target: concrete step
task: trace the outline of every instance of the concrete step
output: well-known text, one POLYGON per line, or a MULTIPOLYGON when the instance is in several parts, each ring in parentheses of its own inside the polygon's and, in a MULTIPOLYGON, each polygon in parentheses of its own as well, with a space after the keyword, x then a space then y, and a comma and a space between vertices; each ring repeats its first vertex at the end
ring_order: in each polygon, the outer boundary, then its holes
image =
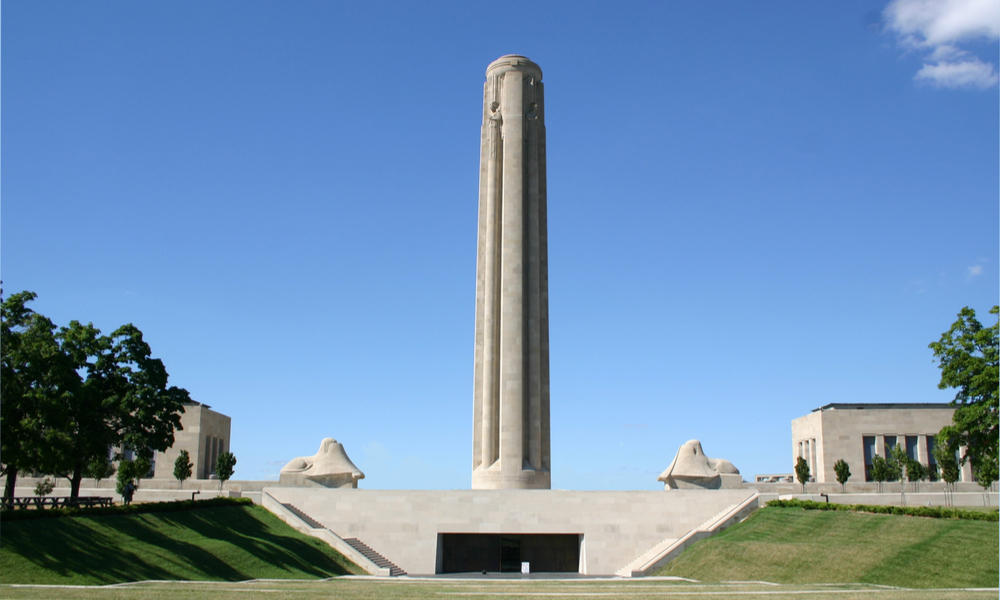
POLYGON ((321 529, 326 528, 322 524, 315 520, 305 513, 300 510, 292 504, 282 503, 283 506, 314 529, 321 529))
POLYGON ((370 560, 380 567, 390 569, 390 575, 395 576, 406 575, 406 572, 358 539, 356 538, 344 538, 344 541, 350 545, 370 560))

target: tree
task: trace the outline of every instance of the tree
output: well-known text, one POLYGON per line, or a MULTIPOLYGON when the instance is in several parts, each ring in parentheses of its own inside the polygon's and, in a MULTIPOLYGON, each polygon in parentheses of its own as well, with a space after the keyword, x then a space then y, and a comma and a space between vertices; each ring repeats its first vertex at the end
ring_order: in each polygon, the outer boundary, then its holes
POLYGON ((100 481, 115 474, 116 470, 114 465, 106 455, 95 455, 88 464, 84 473, 86 477, 95 479, 97 483, 97 487, 100 487, 100 481))
POLYGON ((187 390, 167 386, 168 375, 161 361, 153 357, 139 330, 129 323, 106 337, 91 324, 83 325, 76 321, 56 331, 52 322, 24 306, 36 297, 32 292, 21 292, 2 302, 2 368, 0 386, 2 411, 0 439, 6 483, 5 496, 12 498, 18 472, 27 469, 59 475, 70 479, 72 502, 78 498, 83 472, 96 455, 106 455, 108 447, 164 450, 172 445, 174 431, 180 428, 180 414, 190 398, 187 390))
POLYGON ((78 495, 83 466, 94 454, 106 452, 106 447, 137 448, 148 461, 153 450, 163 451, 173 444, 174 431, 180 428, 180 414, 190 398, 187 390, 167 385, 168 375, 161 360, 151 357, 151 351, 137 328, 130 324, 122 326, 109 336, 104 336, 91 324, 85 325, 73 320, 68 327, 61 329, 58 336, 63 349, 72 360, 79 379, 70 399, 63 404, 63 420, 69 424, 70 449, 62 455, 61 473, 71 480, 71 497, 75 499, 78 495))
POLYGON ((51 493, 54 489, 54 483, 50 478, 46 477, 40 481, 36 483, 35 490, 35 495, 41 497, 46 496, 51 493))
MULTIPOLYGON (((957 388, 957 393, 952 403, 956 408, 951 425, 942 429, 939 436, 949 439, 955 447, 964 447, 961 463, 971 462, 974 469, 981 470, 989 462, 995 470, 998 459, 998 439, 1000 432, 998 425, 998 390, 1000 386, 1000 354, 998 350, 998 339, 1000 332, 1000 321, 986 328, 977 320, 974 309, 965 306, 958 314, 958 319, 947 332, 943 333, 940 340, 929 345, 941 369, 940 389, 957 388)), ((1000 315, 1000 307, 994 306, 989 312, 993 315, 1000 315)))
POLYGON ((797 480, 798 480, 802 487, 802 491, 805 492, 805 487, 810 477, 810 468, 806 460, 801 456, 797 458, 794 468, 797 480))
POLYGON ((872 456, 872 462, 870 470, 871 478, 878 483, 878 492, 882 493, 882 483, 888 479, 889 472, 888 461, 880 455, 876 455, 872 456))
POLYGON ((976 481, 983 487, 984 495, 984 504, 988 506, 989 504, 989 492, 994 482, 998 480, 998 476, 997 467, 995 463, 986 462, 980 470, 976 474, 976 481))
POLYGON ((888 454, 887 463, 887 479, 890 481, 900 481, 900 502, 902 506, 906 506, 905 491, 905 481, 903 475, 906 463, 909 459, 902 445, 896 444, 888 454))
POLYGON ((907 457, 904 466, 905 466, 906 478, 909 481, 914 483, 914 491, 917 492, 916 483, 922 480, 926 477, 926 470, 922 464, 918 460, 907 457))
POLYGON ((51 321, 28 308, 26 304, 37 297, 33 292, 21 292, 0 303, 0 456, 2 460, 2 473, 6 478, 3 496, 8 502, 12 500, 19 472, 39 471, 52 473, 60 449, 64 447, 59 429, 52 426, 60 403, 64 401, 75 376, 72 365, 59 346, 55 326, 51 321))
POLYGON ((944 434, 940 434, 936 437, 933 452, 941 477, 945 482, 946 498, 948 498, 948 503, 951 504, 951 498, 947 495, 954 492, 954 484, 960 477, 960 466, 959 461, 956 457, 957 451, 955 439, 944 434))
POLYGON ((149 477, 152 466, 150 456, 146 453, 139 454, 133 462, 134 466, 134 478, 136 481, 136 486, 138 489, 141 479, 149 477))
POLYGON ((216 474, 220 481, 220 492, 225 482, 231 478, 234 473, 234 468, 237 462, 236 457, 230 452, 223 452, 218 456, 216 464, 216 474))
POLYGON ((174 465, 173 475, 179 482, 179 488, 182 489, 184 480, 190 478, 193 472, 193 468, 188 451, 184 449, 181 449, 174 465))
POLYGON ((895 445, 887 454, 887 481, 902 481, 905 462, 908 458, 903 448, 899 445, 895 445))
POLYGON ((842 459, 839 459, 834 465, 834 470, 836 474, 837 480, 842 486, 842 492, 846 492, 846 483, 849 479, 851 475, 850 469, 848 463, 842 459))
POLYGON ((124 495, 125 491, 125 487, 135 479, 135 475, 136 469, 134 461, 126 459, 122 459, 118 464, 116 482, 116 490, 119 495, 124 495))

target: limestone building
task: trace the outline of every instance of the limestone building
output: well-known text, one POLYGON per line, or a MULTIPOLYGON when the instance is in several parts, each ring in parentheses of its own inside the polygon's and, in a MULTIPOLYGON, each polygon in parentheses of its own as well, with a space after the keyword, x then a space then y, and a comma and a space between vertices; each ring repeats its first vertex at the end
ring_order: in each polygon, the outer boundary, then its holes
POLYGON ((174 464, 182 449, 187 450, 193 465, 192 479, 209 479, 215 472, 215 464, 219 455, 230 450, 231 418, 213 410, 208 405, 192 401, 184 405, 184 412, 181 417, 182 430, 175 431, 175 440, 173 446, 165 451, 155 453, 153 469, 155 479, 173 479, 174 464))
POLYGON ((481 148, 476 305, 473 457, 472 489, 550 489, 549 372, 545 132, 542 72, 538 65, 521 55, 506 55, 488 65, 484 90, 481 148))
MULTIPOLYGON (((908 455, 926 466, 934 462, 933 454, 934 436, 945 426, 951 424, 954 407, 946 403, 833 403, 813 410, 811 414, 792 420, 792 464, 801 456, 808 462, 813 481, 821 483, 836 483, 834 465, 839 458, 848 463, 852 474, 851 481, 871 481, 870 470, 873 455, 885 457, 896 444, 904 447, 908 455)), ((971 468, 967 463, 961 469, 961 481, 972 482, 971 468)))

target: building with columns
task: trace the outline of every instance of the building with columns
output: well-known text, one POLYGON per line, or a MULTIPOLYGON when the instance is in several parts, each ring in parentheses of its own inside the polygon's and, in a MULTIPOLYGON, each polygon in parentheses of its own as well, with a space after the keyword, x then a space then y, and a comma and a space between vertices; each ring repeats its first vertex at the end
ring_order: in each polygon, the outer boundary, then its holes
POLYGON ((193 466, 192 479, 210 479, 215 472, 215 466, 219 455, 230 450, 231 418, 215 411, 208 405, 193 401, 185 403, 181 421, 182 429, 176 431, 173 446, 162 452, 155 452, 153 465, 154 479, 173 479, 174 464, 181 450, 187 450, 193 466))
MULTIPOLYGON (((820 483, 836 483, 834 465, 840 458, 848 462, 852 475, 852 481, 871 481, 870 468, 873 455, 885 457, 895 444, 904 447, 908 455, 926 466, 934 462, 933 453, 934 436, 945 426, 951 424, 954 407, 946 403, 833 403, 813 410, 809 415, 792 420, 792 464, 801 456, 807 461, 814 481, 820 483)), ((970 464, 962 465, 960 482, 973 482, 970 464)))

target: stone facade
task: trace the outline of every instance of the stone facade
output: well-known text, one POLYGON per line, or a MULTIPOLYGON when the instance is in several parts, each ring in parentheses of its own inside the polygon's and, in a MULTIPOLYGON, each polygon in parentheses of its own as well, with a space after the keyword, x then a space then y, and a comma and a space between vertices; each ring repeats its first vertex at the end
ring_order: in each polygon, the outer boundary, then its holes
POLYGON ((181 422, 183 429, 175 432, 175 440, 172 447, 163 452, 155 452, 154 479, 173 479, 174 464, 182 449, 187 450, 193 465, 192 479, 209 479, 215 472, 215 464, 219 454, 230 451, 231 418, 212 410, 209 405, 193 402, 184 406, 185 411, 182 415, 181 422))
POLYGON ((506 55, 490 64, 486 73, 482 120, 476 308, 473 458, 472 488, 477 489, 550 489, 549 367, 545 137, 542 73, 537 64, 520 55, 506 55))
MULTIPOLYGON (((933 437, 945 426, 951 423, 954 410, 949 404, 829 404, 792 421, 792 465, 800 455, 809 463, 813 481, 820 483, 836 483, 835 462, 842 458, 850 467, 852 482, 866 482, 866 467, 872 455, 886 456, 887 448, 897 443, 907 449, 908 454, 926 466, 932 459, 933 437)), ((972 482, 971 467, 967 464, 962 467, 961 482, 972 482)))
POLYGON ((756 492, 748 490, 611 491, 518 490, 376 490, 268 487, 263 490, 280 503, 292 505, 343 538, 357 538, 411 575, 442 573, 441 534, 570 534, 579 536, 580 548, 578 573, 593 575, 612 575, 664 540, 679 538, 725 510, 750 498, 756 492))

